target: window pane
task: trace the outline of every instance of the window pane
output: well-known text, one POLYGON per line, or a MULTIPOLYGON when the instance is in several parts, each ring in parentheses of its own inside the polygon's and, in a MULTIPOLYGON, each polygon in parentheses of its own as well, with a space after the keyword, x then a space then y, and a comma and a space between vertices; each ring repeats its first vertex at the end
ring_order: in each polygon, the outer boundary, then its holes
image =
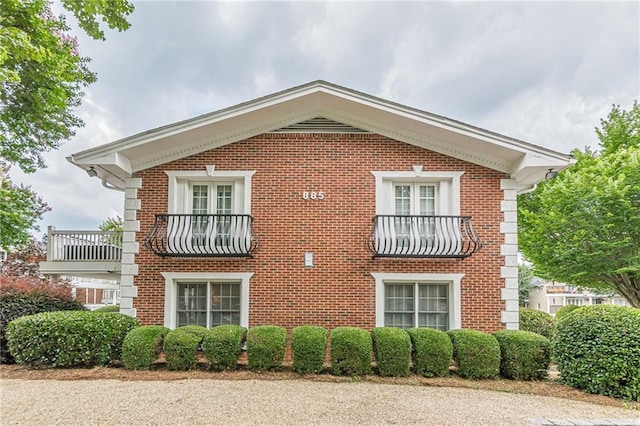
POLYGON ((395 215, 407 215, 411 214, 410 208, 411 204, 411 186, 407 185, 395 185, 395 215))
POLYGON ((389 284, 385 286, 385 326, 405 328, 410 328, 414 326, 414 284, 389 284))
POLYGON ((419 287, 419 307, 418 326, 423 327, 434 328, 447 331, 449 327, 449 312, 448 285, 444 284, 421 284, 419 287))
POLYGON ((239 289, 240 285, 237 283, 211 283, 211 292, 212 296, 211 307, 211 326, 227 324, 240 324, 240 293, 239 289))
POLYGON ((232 185, 217 185, 217 205, 216 214, 232 214, 232 185))
POLYGON ((190 325, 199 325, 206 326, 206 306, 207 302, 206 295, 206 284, 202 283, 180 283, 178 286, 177 321, 177 326, 190 325))

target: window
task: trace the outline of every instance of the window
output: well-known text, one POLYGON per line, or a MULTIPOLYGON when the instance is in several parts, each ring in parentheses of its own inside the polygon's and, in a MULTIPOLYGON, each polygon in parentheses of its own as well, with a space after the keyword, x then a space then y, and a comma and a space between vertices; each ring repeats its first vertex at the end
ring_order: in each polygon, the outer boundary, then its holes
POLYGON ((401 214, 418 215, 447 215, 460 216, 460 179, 464 172, 412 172, 374 171, 376 186, 376 215, 397 215, 401 214))
POLYGON ((219 325, 228 324, 240 325, 240 282, 196 282, 188 283, 178 282, 177 322, 175 326, 194 325, 200 325, 209 328, 219 325))
POLYGON ((405 328, 419 327, 428 327, 445 331, 449 329, 449 307, 448 284, 396 283, 391 284, 385 284, 385 303, 384 326, 405 328))
POLYGON ((191 207, 190 211, 194 216, 192 220, 192 235, 191 237, 193 246, 205 246, 212 237, 216 248, 226 247, 230 244, 232 222, 235 222, 231 216, 234 212, 233 205, 233 189, 234 185, 210 183, 210 184, 190 184, 191 207))
POLYGON ((566 300, 566 304, 569 305, 582 306, 583 304, 583 300, 580 298, 567 298, 566 300))
POLYGON ((187 273, 162 272, 165 279, 165 303, 164 326, 174 328, 185 325, 199 325, 209 328, 224 324, 237 324, 248 328, 249 318, 248 312, 249 302, 249 284, 252 273, 223 273, 219 272, 187 273))
POLYGON ((376 282, 376 326, 389 326, 402 328, 423 327, 433 328, 445 331, 451 329, 460 328, 460 284, 463 274, 423 274, 401 273, 371 273, 376 282))
POLYGON ((426 216, 434 216, 436 213, 436 185, 431 184, 407 183, 394 184, 394 200, 395 210, 394 227, 396 236, 397 244, 403 247, 409 247, 413 239, 419 239, 423 245, 428 243, 432 243, 435 237, 435 218, 426 216))

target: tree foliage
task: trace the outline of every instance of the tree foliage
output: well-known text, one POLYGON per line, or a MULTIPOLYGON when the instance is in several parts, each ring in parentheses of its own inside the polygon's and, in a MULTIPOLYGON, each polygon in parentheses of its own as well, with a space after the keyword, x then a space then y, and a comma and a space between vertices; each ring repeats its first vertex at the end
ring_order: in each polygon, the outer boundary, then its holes
POLYGON ((518 264, 518 279, 519 301, 519 306, 525 306, 525 303, 529 296, 531 289, 531 284, 533 277, 531 270, 528 266, 523 264, 518 264))
MULTIPOLYGON (((32 173, 45 166, 42 156, 47 151, 57 149, 61 143, 74 135, 76 130, 84 124, 73 112, 80 103, 83 95, 83 88, 94 82, 97 76, 88 69, 89 58, 80 56, 78 44, 76 38, 68 34, 69 29, 63 14, 55 16, 51 9, 49 0, 0 0, 0 179, 2 186, 0 197, 0 246, 17 247, 25 243, 29 232, 47 209, 46 204, 28 188, 14 186, 6 175, 10 165, 18 165, 25 173, 32 173)), ((74 0, 62 0, 62 5, 77 18, 80 27, 93 39, 104 39, 104 33, 100 27, 99 19, 112 29, 125 30, 130 26, 125 18, 133 12, 133 5, 126 0, 100 0, 83 2, 74 0)))
POLYGON ((0 169, 0 247, 7 249, 7 250, 23 246, 28 243, 31 237, 29 233, 30 229, 38 230, 36 223, 42 216, 46 212, 50 209, 46 203, 35 193, 27 186, 13 184, 8 176, 2 176, 2 172, 0 169))
POLYGON ((599 291, 613 290, 625 298, 635 307, 640 307, 640 107, 636 101, 630 111, 625 111, 616 106, 596 131, 601 143, 601 152, 597 153, 587 149, 583 152, 575 150, 573 154, 577 159, 576 164, 563 172, 555 179, 541 183, 535 191, 519 197, 519 237, 520 247, 525 256, 535 264, 534 271, 536 275, 577 286, 589 288, 599 291))

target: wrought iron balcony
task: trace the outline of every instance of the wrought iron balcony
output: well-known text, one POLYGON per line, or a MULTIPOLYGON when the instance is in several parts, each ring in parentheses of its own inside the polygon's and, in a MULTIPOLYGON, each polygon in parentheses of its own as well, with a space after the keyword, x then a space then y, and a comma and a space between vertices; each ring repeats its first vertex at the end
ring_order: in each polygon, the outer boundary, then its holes
POLYGON ((252 235, 252 217, 248 215, 207 215, 185 214, 157 214, 153 227, 149 235, 144 239, 144 246, 159 256, 180 257, 250 257, 256 245, 256 241, 252 235))
POLYGON ((411 257, 434 258, 464 258, 470 256, 481 248, 481 243, 480 239, 473 229, 471 217, 457 216, 416 216, 378 215, 374 218, 374 228, 368 243, 369 250, 377 257, 411 257))

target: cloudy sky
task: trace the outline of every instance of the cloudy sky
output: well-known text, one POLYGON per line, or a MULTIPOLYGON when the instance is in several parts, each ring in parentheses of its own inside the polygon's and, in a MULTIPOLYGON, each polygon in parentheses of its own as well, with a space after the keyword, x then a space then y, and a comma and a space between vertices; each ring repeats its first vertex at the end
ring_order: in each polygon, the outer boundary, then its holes
POLYGON ((91 40, 76 30, 83 55, 92 58, 92 68, 98 75, 98 82, 88 88, 78 113, 87 124, 58 151, 46 154, 48 168, 26 176, 13 167, 13 181, 30 185, 53 207, 40 224, 43 232, 49 224, 61 229, 94 229, 107 217, 122 214, 123 194, 103 188, 98 181, 64 160, 67 155, 156 127, 226 107, 315 80, 320 79, 567 153, 574 148, 597 147, 594 128, 616 103, 627 109, 640 97, 640 3, 636 2, 406 2, 134 2, 136 9, 130 20, 132 27, 124 33, 107 32, 107 42, 91 40))

